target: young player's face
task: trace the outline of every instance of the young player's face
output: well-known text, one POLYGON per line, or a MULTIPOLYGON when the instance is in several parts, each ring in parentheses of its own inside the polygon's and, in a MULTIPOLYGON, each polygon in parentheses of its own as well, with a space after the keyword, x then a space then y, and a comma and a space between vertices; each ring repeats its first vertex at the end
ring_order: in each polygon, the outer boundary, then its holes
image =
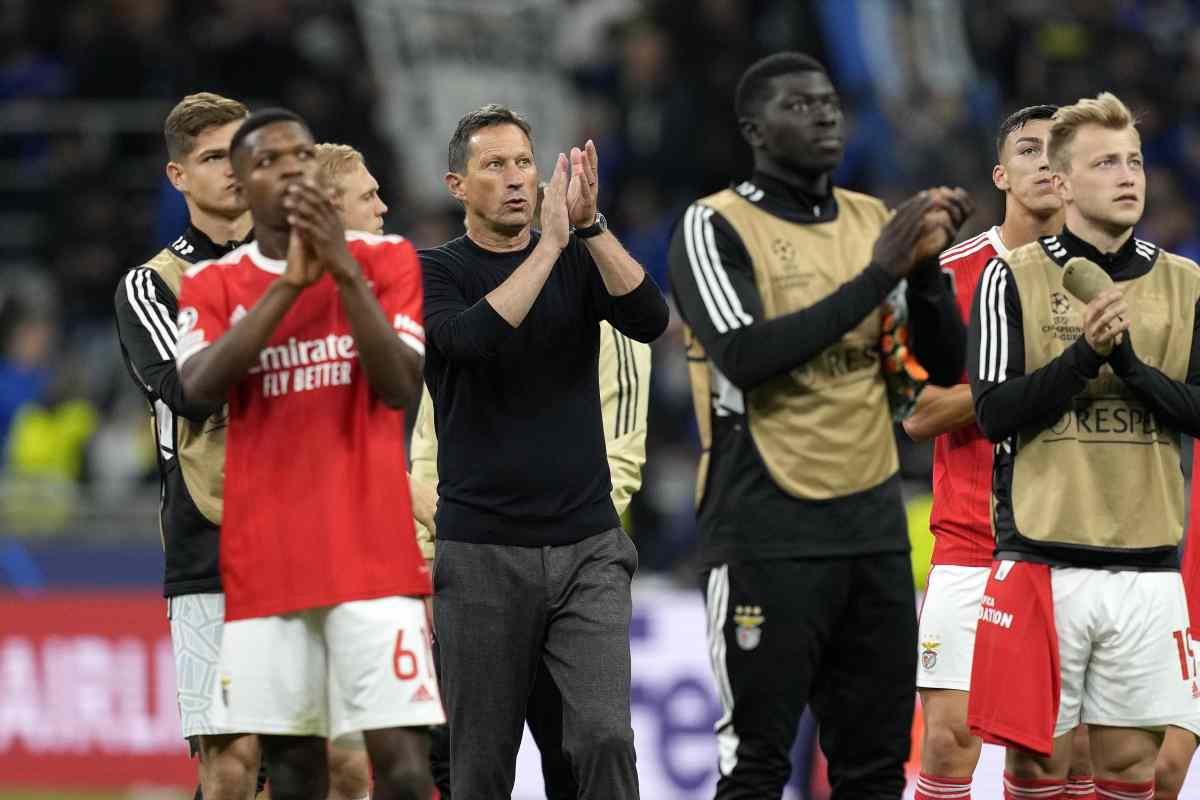
POLYGON ((1090 222, 1114 233, 1120 233, 1133 227, 1140 219, 1144 210, 1146 180, 1139 134, 1132 126, 1119 130, 1108 129, 1097 125, 1085 125, 1078 130, 1069 150, 1070 171, 1058 176, 1064 199, 1073 204, 1077 213, 1090 222))
POLYGON ((341 193, 336 202, 345 228, 349 230, 360 230, 382 235, 384 227, 383 218, 389 209, 379 196, 379 185, 363 163, 356 160, 353 169, 338 178, 341 193))
POLYGON ((460 185, 462 201, 469 215, 481 218, 497 229, 519 230, 531 224, 536 203, 538 174, 529 139, 517 125, 502 124, 479 129, 468 140, 468 157, 466 171, 460 185))
POLYGON ((278 228, 287 227, 287 215, 282 203, 287 186, 307 178, 316 181, 318 169, 313 139, 304 126, 288 120, 266 125, 254 131, 246 138, 244 147, 239 148, 236 166, 242 192, 255 220, 255 224, 278 228))
POLYGON ((799 172, 829 172, 841 162, 844 149, 843 114, 838 94, 825 74, 816 70, 771 77, 771 94, 759 118, 763 150, 775 161, 799 172))
POLYGON ((1008 134, 1004 146, 1003 159, 996 177, 997 186, 1014 198, 1024 208, 1036 214, 1051 214, 1062 208, 1062 200, 1054 186, 1047 154, 1047 143, 1052 122, 1048 120, 1031 120, 1008 134))
POLYGON ((246 203, 236 190, 236 182, 229 154, 229 145, 233 135, 243 120, 235 120, 225 124, 206 129, 197 136, 193 150, 178 163, 180 170, 178 186, 198 208, 208 213, 231 218, 239 216, 246 210, 246 203))

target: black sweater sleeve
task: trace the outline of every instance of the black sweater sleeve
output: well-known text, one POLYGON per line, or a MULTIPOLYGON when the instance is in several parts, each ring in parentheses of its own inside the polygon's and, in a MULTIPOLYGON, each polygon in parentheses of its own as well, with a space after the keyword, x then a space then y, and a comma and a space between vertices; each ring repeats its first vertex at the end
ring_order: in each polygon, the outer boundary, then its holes
POLYGON ((1090 379, 1095 378, 1103 361, 1081 336, 1058 357, 1029 374, 1024 374, 1023 327, 1021 303, 1015 282, 1007 263, 995 257, 984 269, 973 300, 967 357, 967 368, 979 426, 992 442, 1001 442, 1025 426, 1065 410, 1090 379))
POLYGON ((513 336, 515 329, 483 298, 469 304, 455 278, 453 269, 443 253, 436 250, 424 250, 419 253, 422 269, 424 322, 427 340, 449 361, 466 362, 485 360, 494 357, 503 343, 513 336))
POLYGON ((131 375, 151 403, 161 399, 174 413, 196 422, 203 421, 219 408, 187 400, 184 395, 175 360, 177 336, 176 318, 177 299, 161 277, 151 269, 139 267, 127 272, 118 285, 115 296, 115 312, 118 335, 125 363, 131 375))
POLYGON ((611 323, 613 327, 635 341, 650 343, 656 340, 665 331, 670 320, 670 312, 661 290, 651 276, 644 272, 642 282, 632 291, 618 297, 609 294, 593 258, 584 243, 573 235, 561 258, 571 260, 587 271, 591 296, 599 317, 611 323))
POLYGON ((1126 334, 1121 345, 1114 350, 1110 362, 1115 372, 1149 408, 1153 410, 1163 424, 1190 436, 1200 437, 1200 302, 1195 309, 1191 349, 1185 382, 1171 379, 1161 371, 1148 365, 1137 356, 1130 337, 1126 334))
POLYGON ((775 376, 804 365, 839 340, 879 306, 899 281, 874 263, 825 298, 807 308, 772 319, 765 319, 749 254, 734 230, 718 213, 699 205, 692 205, 678 225, 672 237, 668 258, 672 289, 681 314, 721 373, 739 389, 747 391, 775 376))
POLYGON ((914 355, 929 374, 931 383, 941 386, 954 386, 960 381, 965 361, 967 334, 949 276, 943 273, 936 257, 917 267, 909 276, 906 294, 909 312, 909 328, 914 355))

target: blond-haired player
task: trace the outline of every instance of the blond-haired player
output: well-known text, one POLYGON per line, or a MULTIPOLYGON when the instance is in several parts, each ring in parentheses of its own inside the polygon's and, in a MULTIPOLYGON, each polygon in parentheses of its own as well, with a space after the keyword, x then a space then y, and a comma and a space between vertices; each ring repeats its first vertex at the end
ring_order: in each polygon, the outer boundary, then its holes
POLYGON ((1155 760, 1166 725, 1200 725, 1200 708, 1191 691, 1194 665, 1178 659, 1175 636, 1187 634, 1188 620, 1177 550, 1183 531, 1184 503, 1178 434, 1200 435, 1200 272, 1196 264, 1132 235, 1144 211, 1146 182, 1140 138, 1132 114, 1116 96, 1106 92, 1058 110, 1050 132, 1049 161, 1065 210, 1065 230, 992 260, 983 272, 972 315, 968 368, 979 426, 996 445, 993 492, 997 561, 987 587, 975 656, 976 665, 996 661, 996 652, 1027 654, 1003 665, 1003 681, 972 682, 970 719, 987 703, 1013 715, 1021 729, 1035 730, 1054 721, 1051 755, 1010 747, 1005 778, 1006 798, 1049 798, 1063 793, 1070 754, 1070 731, 1081 723, 1088 724, 1097 797, 1103 800, 1149 800, 1153 797, 1155 760), (1091 259, 1117 284, 1085 304, 1064 288, 1063 269, 1075 256, 1091 259), (1036 697, 1052 680, 1036 643, 1048 635, 1057 641, 1060 687, 1056 709, 1003 709, 1006 696, 1036 697), (1048 624, 1032 625, 1040 607, 1029 602, 1034 595, 1046 598, 1048 624))
POLYGON ((379 183, 368 169, 361 152, 346 144, 323 143, 316 146, 320 180, 333 194, 334 202, 348 230, 361 230, 376 234, 383 234, 383 219, 388 210, 379 193, 379 183))

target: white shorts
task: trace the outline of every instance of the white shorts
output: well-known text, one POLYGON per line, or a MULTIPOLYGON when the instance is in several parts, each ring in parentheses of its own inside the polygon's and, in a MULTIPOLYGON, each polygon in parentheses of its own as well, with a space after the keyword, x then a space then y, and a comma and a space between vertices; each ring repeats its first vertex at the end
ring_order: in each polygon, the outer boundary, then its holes
POLYGON ((991 568, 936 564, 930 571, 919 620, 917 684, 919 688, 969 691, 979 609, 991 568))
POLYGON ((396 727, 415 727, 442 724, 445 720, 431 653, 430 630, 423 599, 393 596, 265 617, 226 622, 220 662, 220 679, 213 692, 223 725, 242 731, 273 735, 300 735, 342 738, 353 732, 396 727))
POLYGON ((184 738, 236 732, 224 728, 218 722, 217 710, 213 703, 213 691, 216 686, 224 620, 225 596, 221 593, 205 593, 175 596, 167 599, 168 617, 175 665, 178 705, 184 738))
POLYGON ((1200 693, 1197 689, 1196 660, 1189 654, 1188 609, 1179 572, 1110 572, 1105 570, 1055 567, 1051 573, 1062 682, 1059 713, 1054 734, 1058 738, 1081 723, 1136 728, 1160 729, 1171 723, 1191 730, 1200 723, 1200 693))

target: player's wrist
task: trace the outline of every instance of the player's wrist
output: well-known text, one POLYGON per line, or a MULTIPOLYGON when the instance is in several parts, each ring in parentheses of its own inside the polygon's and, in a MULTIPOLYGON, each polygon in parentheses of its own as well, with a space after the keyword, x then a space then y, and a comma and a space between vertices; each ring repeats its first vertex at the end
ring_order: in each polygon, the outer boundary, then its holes
POLYGON ((303 289, 306 286, 298 276, 290 276, 286 273, 281 276, 268 287, 267 292, 282 296, 286 296, 290 299, 294 299, 303 289))
POLYGON ((552 231, 543 230, 535 250, 544 248, 551 249, 556 260, 559 253, 563 251, 569 241, 569 231, 566 235, 560 236, 552 231))
POLYGON ((585 240, 605 233, 608 229, 608 224, 604 215, 596 209, 591 214, 584 217, 583 225, 573 226, 571 232, 579 238, 585 240))
POLYGON ((341 288, 349 288, 364 280, 362 270, 359 264, 347 251, 336 256, 331 263, 329 271, 335 282, 341 288))

